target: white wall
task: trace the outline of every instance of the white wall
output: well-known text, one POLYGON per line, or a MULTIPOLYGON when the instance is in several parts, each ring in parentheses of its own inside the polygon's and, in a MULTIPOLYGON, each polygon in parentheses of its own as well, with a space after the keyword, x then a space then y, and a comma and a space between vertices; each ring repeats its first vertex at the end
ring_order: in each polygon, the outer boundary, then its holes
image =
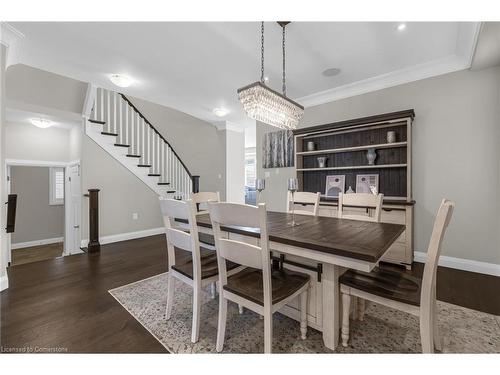
POLYGON ((245 134, 243 130, 232 130, 227 127, 224 131, 226 139, 226 201, 236 203, 244 204, 245 200, 245 194, 244 190, 245 182, 245 134))
POLYGON ((49 172, 50 168, 46 167, 12 166, 10 171, 11 183, 11 194, 18 194, 16 217, 16 230, 11 236, 12 244, 44 240, 62 237, 64 236, 64 205, 49 205, 49 172))
MULTIPOLYGON (((442 197, 446 197, 456 202, 456 210, 443 249, 443 255, 491 263, 500 264, 500 112, 499 107, 500 67, 475 72, 462 71, 419 81, 308 108, 301 123, 301 128, 348 119, 414 108, 416 115, 413 127, 413 188, 415 203, 415 251, 426 251, 436 210, 442 197)), ((270 209, 285 210, 286 179, 295 175, 295 168, 284 168, 277 170, 263 170, 262 165, 262 135, 273 128, 258 123, 257 130, 257 153, 258 177, 263 178, 266 171, 270 173, 263 196, 270 209)))

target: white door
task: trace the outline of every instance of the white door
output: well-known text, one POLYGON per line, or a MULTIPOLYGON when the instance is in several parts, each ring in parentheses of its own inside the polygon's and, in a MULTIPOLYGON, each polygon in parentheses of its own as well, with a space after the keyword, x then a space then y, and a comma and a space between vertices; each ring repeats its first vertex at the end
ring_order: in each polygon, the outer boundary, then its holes
POLYGON ((77 253, 80 253, 81 237, 80 229, 81 225, 81 197, 80 164, 69 165, 67 169, 68 193, 67 203, 69 207, 67 212, 69 220, 68 221, 68 237, 66 255, 77 253))

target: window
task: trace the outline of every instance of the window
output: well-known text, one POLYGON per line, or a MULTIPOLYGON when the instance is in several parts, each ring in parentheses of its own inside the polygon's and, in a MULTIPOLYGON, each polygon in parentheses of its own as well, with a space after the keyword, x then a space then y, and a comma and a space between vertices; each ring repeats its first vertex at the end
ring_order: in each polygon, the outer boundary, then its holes
POLYGON ((49 205, 64 205, 64 168, 60 167, 54 167, 50 168, 49 183, 49 205))

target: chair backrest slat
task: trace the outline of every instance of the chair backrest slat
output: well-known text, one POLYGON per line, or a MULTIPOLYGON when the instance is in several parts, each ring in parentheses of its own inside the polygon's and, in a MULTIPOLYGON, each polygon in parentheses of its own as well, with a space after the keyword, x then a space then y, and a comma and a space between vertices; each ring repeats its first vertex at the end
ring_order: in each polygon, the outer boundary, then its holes
POLYGON ((211 220, 220 223, 220 225, 239 226, 244 227, 259 228, 260 224, 258 212, 258 208, 254 206, 231 203, 223 203, 215 205, 209 204, 209 209, 211 220), (210 210, 210 206, 218 208, 210 210))
POLYGON ((260 247, 249 244, 242 242, 232 240, 224 239, 220 239, 218 245, 217 250, 223 258, 241 265, 258 269, 262 269, 262 259, 261 255, 262 251, 260 247))
MULTIPOLYGON (((295 213, 307 215, 312 215, 317 216, 319 211, 320 194, 319 192, 315 193, 307 192, 294 192, 293 199, 294 205, 302 204, 306 204, 307 206, 303 208, 297 209, 295 206, 295 213), (311 207, 311 210, 308 210, 309 207, 311 207)), ((288 192, 287 197, 287 212, 291 212, 292 200, 292 196, 291 192, 288 192)))
POLYGON ((340 218, 367 221, 380 222, 381 211, 383 199, 383 194, 376 195, 368 193, 354 193, 348 194, 340 193, 338 200, 338 217, 340 218), (358 214, 345 214, 346 206, 350 207, 375 209, 373 216, 358 214))
POLYGON ((166 228, 166 235, 169 242, 175 247, 191 252, 193 251, 192 240, 190 233, 185 232, 178 229, 170 228, 166 228))
POLYGON ((219 192, 199 192, 191 195, 191 199, 194 203, 198 205, 199 212, 196 214, 203 214, 208 212, 207 209, 207 203, 210 202, 220 202, 220 196, 219 192))

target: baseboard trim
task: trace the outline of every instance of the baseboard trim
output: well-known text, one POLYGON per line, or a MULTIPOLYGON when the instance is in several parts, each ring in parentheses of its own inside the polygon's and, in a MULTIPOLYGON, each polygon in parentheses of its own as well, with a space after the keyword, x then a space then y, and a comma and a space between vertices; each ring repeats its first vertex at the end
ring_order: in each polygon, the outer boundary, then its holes
POLYGON ((9 284, 8 281, 8 276, 6 275, 1 277, 0 278, 0 291, 2 291, 6 289, 8 289, 9 284))
MULTIPOLYGON (((500 264, 489 263, 460 258, 453 257, 447 256, 440 256, 438 264, 441 266, 451 268, 467 271, 491 275, 496 276, 500 276, 500 264)), ((414 254, 414 262, 425 263, 427 257, 427 253, 415 251, 414 254)))
MULTIPOLYGON (((138 231, 122 233, 113 235, 103 236, 98 239, 101 245, 123 241, 151 236, 165 233, 165 229, 162 227, 156 228, 138 231)), ((86 247, 88 243, 88 239, 83 239, 81 243, 81 247, 86 247)))
POLYGON ((25 248, 35 246, 51 244, 62 242, 64 242, 64 237, 55 237, 57 238, 53 238, 38 240, 19 243, 13 243, 11 244, 11 248, 12 250, 25 248))

